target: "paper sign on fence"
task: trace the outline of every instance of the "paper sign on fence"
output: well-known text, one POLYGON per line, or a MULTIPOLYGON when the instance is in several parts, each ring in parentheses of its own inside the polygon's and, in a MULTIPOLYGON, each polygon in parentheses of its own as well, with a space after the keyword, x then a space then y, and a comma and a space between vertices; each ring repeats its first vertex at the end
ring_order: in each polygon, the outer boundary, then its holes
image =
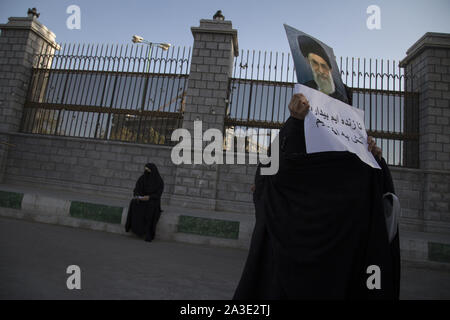
POLYGON ((364 112, 329 96, 319 91, 300 84, 295 85, 294 93, 302 93, 308 100, 311 108, 305 119, 304 125, 305 133, 306 149, 307 153, 314 153, 330 151, 348 151, 357 155, 363 161, 374 168, 381 169, 371 152, 368 151, 367 135, 364 123, 364 112))

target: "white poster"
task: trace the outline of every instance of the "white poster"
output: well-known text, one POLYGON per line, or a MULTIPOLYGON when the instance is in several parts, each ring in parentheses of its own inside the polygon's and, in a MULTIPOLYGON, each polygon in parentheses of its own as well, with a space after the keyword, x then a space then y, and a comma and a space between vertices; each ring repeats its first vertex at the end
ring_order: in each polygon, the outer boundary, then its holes
POLYGON ((364 123, 364 112, 329 96, 319 91, 304 85, 296 84, 295 86, 294 93, 302 93, 308 100, 311 108, 304 121, 306 149, 307 153, 313 153, 331 151, 348 151, 357 155, 363 161, 374 168, 381 169, 371 152, 368 151, 367 135, 364 123))

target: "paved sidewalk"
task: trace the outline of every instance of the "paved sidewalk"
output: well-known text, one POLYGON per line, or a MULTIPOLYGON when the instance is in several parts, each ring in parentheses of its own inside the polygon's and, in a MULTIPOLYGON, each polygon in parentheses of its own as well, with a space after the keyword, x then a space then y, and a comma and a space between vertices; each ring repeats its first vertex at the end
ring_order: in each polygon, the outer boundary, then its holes
MULTIPOLYGON (((230 299, 238 282, 247 254, 246 250, 217 247, 211 247, 174 242, 155 241, 149 244, 137 238, 103 232, 59 226, 5 218, 0 218, 0 299, 195 299, 230 299), (70 265, 78 265, 81 269, 81 282, 82 290, 67 290, 66 285, 67 275, 66 268, 70 265)), ((433 269, 404 264, 402 275, 402 299, 450 299, 450 271, 443 269, 433 269)))

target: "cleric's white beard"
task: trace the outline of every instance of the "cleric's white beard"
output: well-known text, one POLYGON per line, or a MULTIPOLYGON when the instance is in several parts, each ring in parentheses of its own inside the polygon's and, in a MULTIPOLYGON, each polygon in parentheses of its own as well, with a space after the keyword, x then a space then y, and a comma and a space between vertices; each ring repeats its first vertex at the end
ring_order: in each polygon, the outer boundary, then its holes
POLYGON ((316 72, 313 70, 312 69, 313 76, 315 81, 318 86, 318 89, 322 92, 328 95, 329 95, 335 92, 335 86, 330 70, 329 72, 327 80, 322 80, 322 78, 318 76, 316 72))

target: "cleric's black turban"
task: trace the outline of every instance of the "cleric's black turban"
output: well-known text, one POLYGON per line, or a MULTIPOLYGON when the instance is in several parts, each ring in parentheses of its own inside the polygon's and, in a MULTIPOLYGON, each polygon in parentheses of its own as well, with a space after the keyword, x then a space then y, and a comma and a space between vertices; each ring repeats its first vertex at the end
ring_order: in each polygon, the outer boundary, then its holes
POLYGON ((329 58, 327 54, 321 45, 316 41, 310 37, 306 36, 300 36, 296 39, 298 39, 299 46, 303 56, 307 58, 310 53, 314 53, 314 54, 318 55, 324 59, 328 65, 331 70, 332 68, 329 58))

